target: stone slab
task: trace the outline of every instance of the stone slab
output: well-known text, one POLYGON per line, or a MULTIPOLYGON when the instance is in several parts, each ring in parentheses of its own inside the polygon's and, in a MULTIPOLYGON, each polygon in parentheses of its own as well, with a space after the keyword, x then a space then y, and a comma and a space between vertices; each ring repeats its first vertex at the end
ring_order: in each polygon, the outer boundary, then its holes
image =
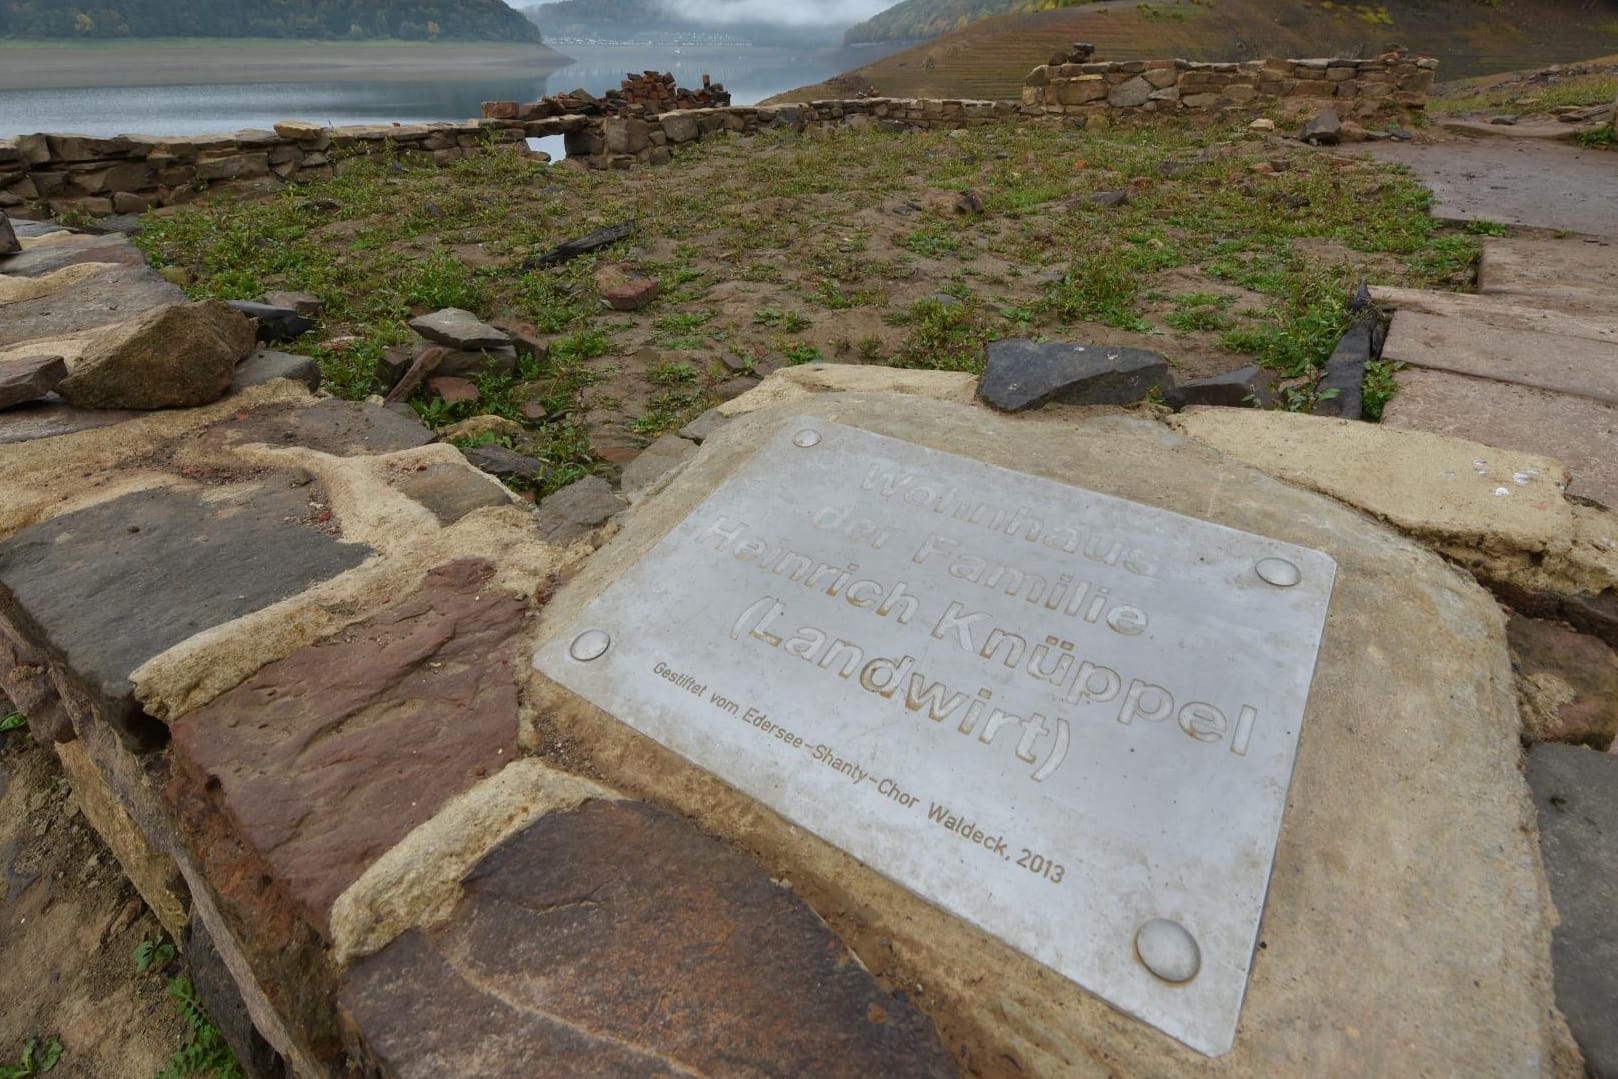
POLYGON ((999 409, 1014 412, 1037 408, 1049 403, 1088 404, 1124 404, 1143 399, 1152 388, 1167 386, 1169 378, 1167 361, 1157 353, 1119 346, 1090 346, 1061 342, 1042 342, 1020 339, 994 340, 987 345, 985 367, 977 389, 979 398, 999 409))
POLYGON ((245 417, 214 426, 204 437, 222 441, 257 442, 272 445, 293 445, 339 456, 362 456, 386 454, 429 444, 435 435, 413 415, 365 403, 330 399, 305 407, 299 406, 258 409, 245 417))
POLYGON ((628 503, 602 477, 588 476, 544 498, 539 504, 536 518, 541 535, 550 543, 567 544, 586 536, 628 507, 628 503))
MULTIPOLYGON (((1486 240, 1477 273, 1480 294, 1527 299, 1546 307, 1575 312, 1594 311, 1611 317, 1614 297, 1618 295, 1618 242, 1591 242, 1575 238, 1553 239, 1528 239, 1507 238, 1486 240)), ((1606 168, 1611 169, 1605 154, 1596 154, 1606 168)), ((1603 209, 1606 214, 1615 213, 1610 206, 1603 209)), ((1618 238, 1618 228, 1607 234, 1618 238)))
POLYGON ((1571 337, 1580 337, 1618 344, 1618 310, 1611 310, 1605 315, 1595 312, 1573 314, 1537 305, 1531 297, 1499 295, 1481 295, 1398 288, 1389 286, 1371 286, 1372 300, 1380 307, 1393 310, 1409 310, 1436 316, 1458 318, 1506 329, 1547 333, 1571 337))
POLYGON ((434 513, 441 524, 453 524, 478 508, 509 505, 512 500, 504 488, 473 468, 443 463, 436 463, 416 468, 394 481, 392 485, 434 513))
POLYGON ((42 355, 38 356, 0 360, 0 410, 42 398, 67 376, 67 368, 62 356, 42 355))
POLYGON ((1394 315, 1381 358, 1385 361, 1450 372, 1618 403, 1618 344, 1479 324, 1464 319, 1434 316, 1406 310, 1394 315))
POLYGON ((1588 1074, 1599 1079, 1618 1077, 1618 1025, 1613 1022, 1618 1002, 1618 831, 1618 757, 1575 746, 1541 745, 1530 751, 1526 772, 1538 812, 1540 842, 1552 895, 1560 920, 1554 938, 1557 1002, 1584 1054, 1588 1074))
MULTIPOLYGON (((723 838, 763 853, 868 964, 904 978, 960 1054, 1019 1075, 1188 1075, 1244 1077, 1323 1074, 1576 1075, 1572 1045, 1555 1014, 1549 957, 1550 917, 1532 838, 1521 826, 1531 806, 1519 773, 1518 720, 1499 609, 1492 597, 1441 559, 1348 506, 1275 480, 1148 417, 1058 408, 1010 419, 966 404, 879 392, 827 392, 735 416, 667 488, 629 511, 617 536, 552 598, 534 642, 542 647, 793 417, 807 413, 1062 482, 1081 477, 1088 488, 1326 551, 1339 562, 1339 574, 1285 818, 1240 1029, 1233 1052, 1212 1062, 1081 991, 1057 983, 1046 969, 928 904, 567 692, 538 685, 536 741, 588 757, 603 782, 667 806, 723 838)), ((954 381, 895 371, 910 393, 953 394, 954 381)), ((1310 430, 1367 425, 1302 417, 1310 430)))
POLYGON ((471 351, 502 348, 510 345, 510 339, 503 331, 480 320, 471 312, 454 308, 446 309, 409 320, 410 328, 429 340, 452 349, 471 351))
POLYGON ((93 235, 56 232, 30 240, 25 239, 23 252, 8 257, 1 268, 6 275, 33 277, 50 273, 72 265, 89 262, 118 264, 129 266, 144 266, 144 257, 128 239, 119 235, 93 235))
POLYGON ((1508 638, 1521 701, 1525 740, 1584 745, 1603 751, 1611 748, 1618 733, 1618 653, 1602 641, 1557 623, 1512 614, 1508 627, 1508 638))
POLYGON ((186 298, 181 290, 145 266, 112 266, 73 286, 48 295, 0 306, 0 350, 37 339, 50 339, 118 323, 158 306, 185 302, 186 298))
POLYGON ((1524 451, 1563 461, 1570 471, 1569 492, 1618 508, 1618 407, 1601 401, 1441 371, 1409 369, 1398 373, 1399 391, 1384 410, 1383 423, 1387 428, 1429 432, 1516 451, 1524 451))
POLYGON ((308 503, 313 487, 293 488, 286 474, 271 474, 256 482, 213 489, 159 488, 128 495, 31 526, 0 543, 0 605, 31 641, 96 697, 108 720, 140 735, 130 674, 144 662, 195 634, 282 600, 360 563, 371 551, 365 546, 343 543, 305 521, 314 515, 308 503))
POLYGON ((234 394, 253 386, 284 378, 301 383, 311 391, 318 390, 322 380, 322 373, 318 362, 310 357, 262 349, 258 349, 239 362, 236 367, 227 393, 234 394))
POLYGON ((814 419, 784 429, 534 659, 544 673, 911 890, 1210 1056, 1228 1052, 1235 1032, 1334 567, 1319 553, 814 419), (1201 971, 1163 977, 1122 947, 1153 919, 1171 919, 1194 936, 1201 971), (607 654, 580 656, 573 634, 610 633, 607 654), (1281 588, 1263 577, 1264 566, 1292 574, 1281 588), (647 634, 645 627, 678 624, 679 635, 647 634), (1155 798, 1164 787, 1178 792, 1171 808, 1155 798))
POLYGON ((137 410, 107 410, 79 408, 50 395, 43 400, 14 406, 0 413, 0 445, 30 441, 70 434, 112 425, 148 414, 137 410))
POLYGON ((492 565, 464 560, 431 570, 418 593, 338 634, 267 666, 229 692, 172 722, 175 801, 200 797, 212 802, 248 848, 269 867, 277 892, 286 895, 309 925, 327 935, 330 906, 366 867, 452 798, 516 757, 517 699, 511 650, 502 648, 521 625, 526 603, 485 589, 492 565))
POLYGON ((639 454, 623 470, 620 487, 625 497, 632 500, 696 454, 698 448, 695 443, 673 434, 664 434, 639 454))
POLYGON ((465 897, 448 923, 428 931, 414 930, 350 970, 339 996, 345 1017, 381 1073, 407 1079, 462 1075, 882 1076, 903 1079, 955 1076, 959 1070, 926 1017, 901 997, 888 994, 804 903, 746 858, 673 816, 641 804, 593 801, 574 811, 551 813, 495 850, 464 881, 465 897))

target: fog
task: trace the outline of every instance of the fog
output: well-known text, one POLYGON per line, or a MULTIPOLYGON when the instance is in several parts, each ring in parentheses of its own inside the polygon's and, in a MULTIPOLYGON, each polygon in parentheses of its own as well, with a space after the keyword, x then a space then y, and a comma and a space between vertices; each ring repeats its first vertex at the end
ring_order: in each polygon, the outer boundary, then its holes
POLYGON ((789 27, 847 27, 862 21, 892 5, 895 0, 661 0, 660 6, 671 15, 710 24, 762 24, 789 27))

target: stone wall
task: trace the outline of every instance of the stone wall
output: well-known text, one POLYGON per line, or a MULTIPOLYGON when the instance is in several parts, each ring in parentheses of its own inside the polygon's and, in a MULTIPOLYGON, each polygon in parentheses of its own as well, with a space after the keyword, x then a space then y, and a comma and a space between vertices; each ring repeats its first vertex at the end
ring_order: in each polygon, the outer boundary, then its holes
POLYGON ((1148 60, 1041 65, 1025 79, 1022 104, 1047 114, 1118 119, 1120 114, 1309 108, 1331 103, 1342 114, 1366 118, 1401 110, 1423 109, 1435 78, 1438 61, 1398 51, 1370 59, 1267 59, 1236 63, 1202 63, 1183 60, 1148 60))

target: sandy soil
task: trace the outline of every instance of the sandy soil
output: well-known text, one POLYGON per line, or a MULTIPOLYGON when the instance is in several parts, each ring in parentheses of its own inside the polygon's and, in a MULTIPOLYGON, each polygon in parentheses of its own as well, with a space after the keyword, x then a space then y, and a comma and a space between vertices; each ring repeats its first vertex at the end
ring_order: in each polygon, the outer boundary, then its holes
POLYGON ((59 45, 47 43, 0 43, 0 90, 165 85, 175 82, 179 71, 189 82, 214 83, 345 81, 416 81, 426 77, 454 78, 537 73, 565 66, 568 58, 544 45, 458 44, 351 44, 274 40, 250 41, 195 39, 185 41, 112 43, 104 45, 59 45))

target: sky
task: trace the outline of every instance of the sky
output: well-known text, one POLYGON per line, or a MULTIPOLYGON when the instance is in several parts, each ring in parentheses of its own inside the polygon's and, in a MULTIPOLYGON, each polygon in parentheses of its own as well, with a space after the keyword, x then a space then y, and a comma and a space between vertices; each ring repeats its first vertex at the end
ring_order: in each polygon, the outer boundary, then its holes
POLYGON ((764 23, 788 26, 826 26, 847 27, 864 20, 892 5, 896 0, 662 0, 662 6, 673 14, 710 23, 764 23))

